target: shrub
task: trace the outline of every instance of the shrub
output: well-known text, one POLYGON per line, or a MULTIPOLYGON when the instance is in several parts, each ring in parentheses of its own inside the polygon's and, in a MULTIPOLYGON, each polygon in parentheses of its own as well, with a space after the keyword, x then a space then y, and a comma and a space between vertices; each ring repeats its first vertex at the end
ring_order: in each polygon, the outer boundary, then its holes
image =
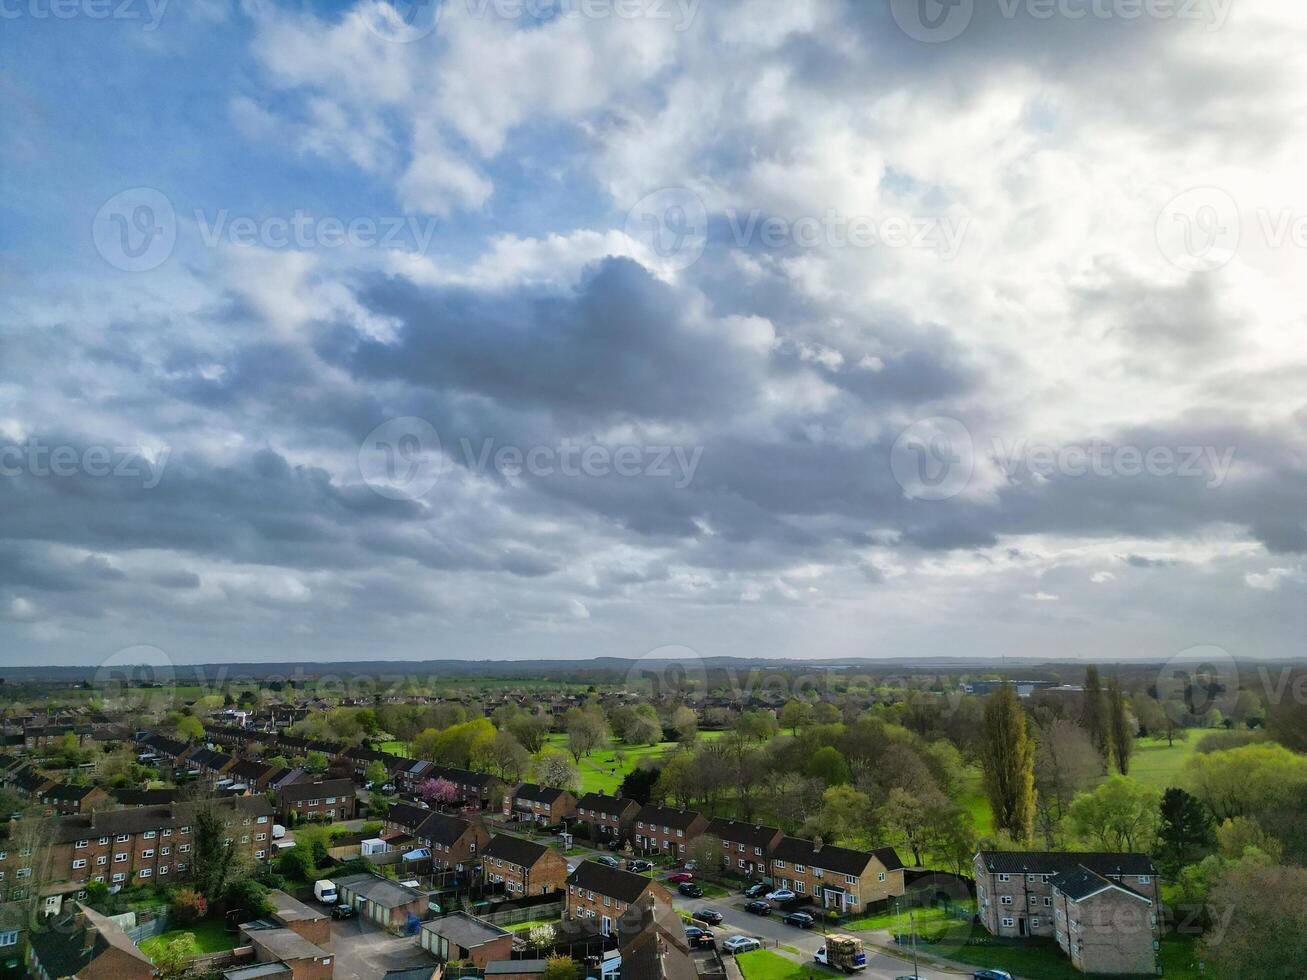
POLYGON ((178 925, 185 926, 196 922, 206 917, 208 913, 208 902, 206 898, 195 890, 188 888, 181 888, 173 895, 171 905, 171 918, 178 925))

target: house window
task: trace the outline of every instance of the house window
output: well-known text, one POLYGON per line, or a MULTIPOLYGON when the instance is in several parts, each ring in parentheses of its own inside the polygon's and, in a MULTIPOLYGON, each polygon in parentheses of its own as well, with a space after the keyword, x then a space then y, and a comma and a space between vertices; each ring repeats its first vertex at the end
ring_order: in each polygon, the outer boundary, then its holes
POLYGON ((182 873, 186 871, 188 866, 186 863, 178 863, 176 867, 178 873, 182 873))
POLYGON ((19 933, 16 931, 8 931, 4 932, 0 932, 0 947, 6 947, 16 945, 18 941, 19 933))
POLYGON ((172 833, 172 829, 166 829, 162 831, 162 836, 166 838, 167 837, 171 837, 172 833))
POLYGON ((1052 904, 1051 896, 1045 896, 1043 899, 1043 903, 1046 907, 1050 907, 1052 904))
MULTIPOLYGON (((878 881, 882 882, 886 881, 886 877, 887 877, 885 872, 878 873, 878 881)), ((851 880, 851 878, 847 880, 851 880)))
POLYGON ((1038 917, 1033 917, 1031 920, 1031 929, 1038 928, 1040 921, 1038 917))
POLYGON ((168 856, 171 852, 171 847, 161 847, 160 850, 160 856, 168 856))
POLYGON ((159 868, 159 874, 162 876, 169 874, 169 867, 166 865, 164 865, 159 868))
POLYGON ((76 870, 77 869, 81 869, 87 867, 87 861, 84 859, 80 859, 72 861, 72 868, 76 870))
POLYGON ((774 863, 775 868, 780 869, 785 869, 785 862, 781 860, 776 860, 774 863))
POLYGON ((142 859, 149 859, 154 857, 155 851, 152 849, 147 849, 141 852, 142 859))
POLYGON ((1014 921, 1011 917, 1006 917, 1002 919, 1002 926, 1009 928, 1014 925, 1014 921))
POLYGON ((125 879, 125 873, 114 873, 112 876, 112 883, 122 883, 125 879))
MULTIPOLYGON (((107 836, 103 836, 99 838, 99 845, 106 845, 110 843, 110 838, 107 836)), ((0 853, 0 857, 3 857, 2 853, 0 853)))
POLYGON ((845 884, 853 884, 856 880, 855 876, 845 874, 845 884))
POLYGON ((107 864, 107 857, 102 855, 96 858, 96 862, 97 866, 102 866, 107 864))
POLYGON ((805 882, 801 881, 796 881, 795 885, 795 889, 796 893, 801 894, 806 891, 806 887, 805 882))
POLYGON ((1139 884, 1151 884, 1151 875, 1139 875, 1138 880, 1139 884))
POLYGON ((181 853, 187 853, 190 848, 190 844, 180 844, 177 850, 181 853))
POLYGON ((89 843, 89 840, 78 840, 75 844, 75 848, 79 849, 87 847, 89 843))
POLYGON ((115 842, 121 843, 129 841, 129 835, 125 834, 120 834, 115 836, 115 842))
POLYGON ((1000 874, 997 879, 1001 882, 1005 882, 1009 881, 1010 877, 1008 874, 1000 874))
POLYGON ((182 826, 179 831, 179 833, 184 834, 190 833, 190 826, 182 826))
POLYGON ((149 877, 153 874, 152 869, 144 868, 139 870, 139 878, 145 878, 149 877))
POLYGON ((794 864, 794 871, 797 873, 805 873, 805 866, 801 864, 794 864))
POLYGON ((152 839, 157 836, 157 832, 152 830, 144 832, 142 836, 146 839, 152 839))
POLYGON ((1004 905, 1011 905, 1013 902, 1013 897, 1010 895, 1005 895, 1000 897, 1000 903, 1004 905))

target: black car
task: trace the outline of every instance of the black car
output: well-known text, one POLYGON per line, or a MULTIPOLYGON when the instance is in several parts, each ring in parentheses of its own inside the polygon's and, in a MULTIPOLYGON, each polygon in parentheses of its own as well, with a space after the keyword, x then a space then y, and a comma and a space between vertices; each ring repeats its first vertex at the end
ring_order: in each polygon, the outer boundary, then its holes
POLYGON ((704 893, 702 887, 695 883, 691 882, 683 882, 678 885, 678 892, 683 896, 691 898, 698 898, 703 897, 704 893))
POLYGON ((331 908, 331 917, 338 920, 353 917, 356 913, 356 908, 350 904, 339 904, 331 908))
POLYGON ((797 912, 791 912, 784 916, 783 923, 803 929, 811 928, 814 923, 814 917, 808 913, 799 911, 797 912))
POLYGON ((745 911, 755 915, 766 916, 772 914, 772 907, 766 901, 754 900, 747 903, 744 907, 745 911))
POLYGON ((651 862, 639 859, 635 859, 627 862, 627 870, 636 873, 646 873, 652 870, 653 866, 651 862))
POLYGON ((692 914, 692 917, 697 920, 712 925, 720 925, 723 921, 723 915, 718 911, 711 908, 702 908, 692 914))
POLYGON ((747 898, 759 898, 766 894, 768 890, 767 886, 761 883, 757 883, 745 889, 743 893, 747 898))
POLYGON ((691 948, 711 948, 715 946, 715 937, 711 931, 688 925, 685 929, 685 934, 687 941, 691 948))

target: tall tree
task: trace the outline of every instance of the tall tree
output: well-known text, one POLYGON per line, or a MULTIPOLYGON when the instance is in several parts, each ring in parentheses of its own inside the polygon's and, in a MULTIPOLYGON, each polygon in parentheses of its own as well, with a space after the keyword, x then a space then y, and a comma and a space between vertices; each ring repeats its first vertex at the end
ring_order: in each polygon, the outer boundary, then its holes
POLYGON ((1107 724, 1105 715, 1103 694, 1098 667, 1090 664, 1086 670, 1084 685, 1084 697, 1082 723, 1102 760, 1103 768, 1107 767, 1108 743, 1107 724))
POLYGON ((1134 748, 1134 735, 1120 683, 1119 675, 1115 674, 1110 678, 1108 688, 1109 716, 1109 732, 1112 758, 1120 775, 1128 775, 1130 759, 1134 748))
POLYGON ((1100 759, 1086 731, 1076 722, 1064 719, 1047 720, 1038 727, 1035 759, 1036 813, 1041 832, 1051 848, 1060 845, 1061 827, 1069 807, 1077 795, 1087 789, 1100 772, 1100 759))
POLYGON ((1099 849, 1118 851, 1150 850, 1155 839, 1160 818, 1161 791, 1120 775, 1114 775, 1089 793, 1083 794, 1074 801, 1069 810, 1070 821, 1082 839, 1099 849))
POLYGON ((1173 787, 1165 791, 1160 808, 1159 841, 1159 859, 1163 867, 1169 874, 1174 875, 1183 867, 1200 860, 1213 850, 1215 843, 1215 820, 1207 806, 1200 800, 1181 788, 1173 787))
POLYGON ((1032 835, 1036 796, 1034 786, 1034 744, 1028 734, 1025 713, 1012 686, 1005 682, 986 699, 982 723, 982 732, 979 746, 985 789, 993 810, 996 828, 1007 831, 1018 841, 1028 841, 1032 835))
POLYGON ((1213 890, 1210 902, 1227 916, 1220 929, 1213 928, 1205 935, 1202 945, 1203 957, 1214 976, 1236 980, 1278 977, 1300 977, 1307 959, 1307 905, 1291 896, 1307 894, 1307 869, 1286 867, 1255 867, 1237 866, 1226 873, 1213 890))

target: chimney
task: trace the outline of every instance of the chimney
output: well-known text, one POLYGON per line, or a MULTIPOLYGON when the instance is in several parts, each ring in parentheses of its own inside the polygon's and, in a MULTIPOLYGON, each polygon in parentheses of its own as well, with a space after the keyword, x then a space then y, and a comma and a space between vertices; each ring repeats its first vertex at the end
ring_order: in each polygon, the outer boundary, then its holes
POLYGON ((824 845, 824 842, 820 834, 813 837, 813 854, 819 853, 824 845))

